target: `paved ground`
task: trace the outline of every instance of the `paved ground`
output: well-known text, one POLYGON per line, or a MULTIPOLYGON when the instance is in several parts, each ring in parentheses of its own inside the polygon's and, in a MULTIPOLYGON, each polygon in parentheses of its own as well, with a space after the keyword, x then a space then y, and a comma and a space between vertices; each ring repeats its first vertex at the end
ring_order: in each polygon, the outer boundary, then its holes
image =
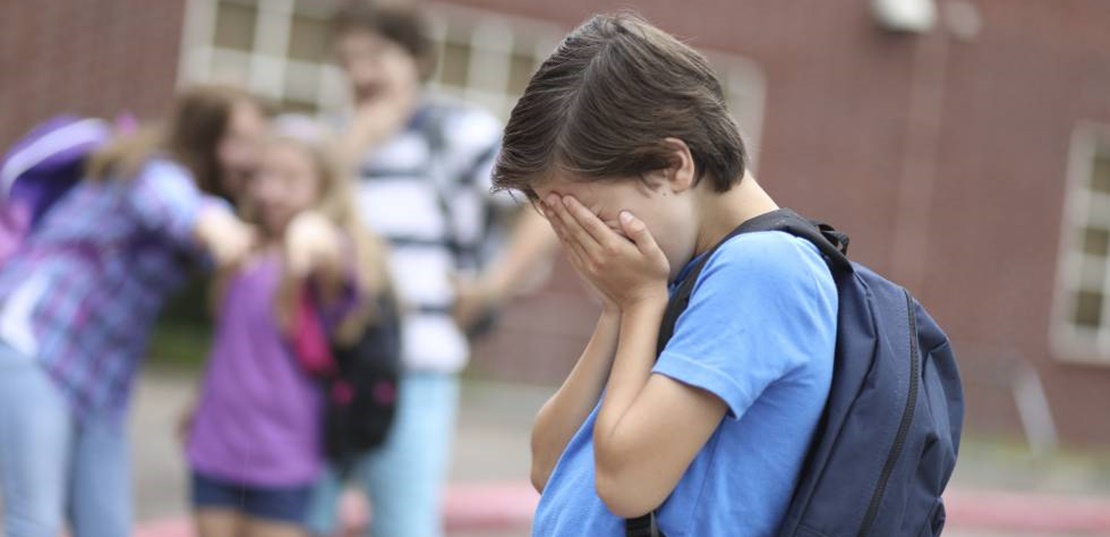
MULTIPOLYGON (((459 428, 451 480, 460 485, 488 482, 526 482, 528 473, 528 433, 533 416, 552 389, 471 381, 464 384, 459 428)), ((134 450, 137 515, 140 523, 179 518, 186 512, 186 472, 175 432, 180 412, 192 395, 194 381, 180 375, 154 372, 144 376, 140 383, 131 428, 134 450)), ((1054 457, 1048 460, 1032 457, 1019 447, 998 444, 966 443, 952 487, 958 490, 1002 489, 1053 494, 1077 494, 1087 497, 1110 497, 1110 457, 1103 455, 1054 457)), ((1094 533, 1039 533, 971 531, 951 526, 944 533, 949 537, 1065 537, 1069 535, 1098 535, 1094 533)), ((528 529, 510 531, 453 532, 450 537, 525 537, 528 529)))

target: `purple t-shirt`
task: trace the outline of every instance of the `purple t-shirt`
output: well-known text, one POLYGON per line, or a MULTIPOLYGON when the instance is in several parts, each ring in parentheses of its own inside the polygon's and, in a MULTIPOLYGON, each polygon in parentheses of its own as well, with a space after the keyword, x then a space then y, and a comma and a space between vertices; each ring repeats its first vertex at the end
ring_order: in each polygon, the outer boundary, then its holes
POLYGON ((255 257, 228 284, 221 308, 212 350, 187 450, 189 461, 195 470, 215 478, 251 486, 274 487, 302 486, 314 482, 322 467, 320 439, 322 400, 319 385, 301 370, 276 322, 274 299, 282 275, 280 255, 270 254, 255 257))

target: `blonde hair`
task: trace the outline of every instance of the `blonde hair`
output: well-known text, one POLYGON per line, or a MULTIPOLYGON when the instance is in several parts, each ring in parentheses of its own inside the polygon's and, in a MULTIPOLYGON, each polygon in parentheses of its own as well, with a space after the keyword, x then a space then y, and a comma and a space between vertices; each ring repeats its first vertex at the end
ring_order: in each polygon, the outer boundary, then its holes
MULTIPOLYGON (((352 342, 366 325, 375 322, 379 313, 376 299, 384 294, 396 299, 388 266, 388 249, 384 241, 360 221, 353 199, 353 177, 330 134, 320 123, 303 116, 282 116, 275 119, 270 144, 289 144, 309 157, 319 182, 318 196, 311 208, 328 219, 341 230, 351 243, 356 269, 356 281, 360 297, 359 306, 345 318, 338 328, 336 339, 342 343, 352 342)), ((279 301, 279 319, 287 319, 292 306, 293 288, 296 282, 285 280, 279 301)))

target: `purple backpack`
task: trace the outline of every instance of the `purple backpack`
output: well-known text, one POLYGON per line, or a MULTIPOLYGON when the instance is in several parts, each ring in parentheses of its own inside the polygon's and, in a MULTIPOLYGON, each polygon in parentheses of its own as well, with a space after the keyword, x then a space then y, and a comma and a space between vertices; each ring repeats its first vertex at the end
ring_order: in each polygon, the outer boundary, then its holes
POLYGON ((65 115, 55 117, 35 127, 8 151, 0 165, 0 265, 17 252, 26 237, 40 221, 49 208, 82 179, 86 158, 111 138, 113 129, 107 121, 65 115))

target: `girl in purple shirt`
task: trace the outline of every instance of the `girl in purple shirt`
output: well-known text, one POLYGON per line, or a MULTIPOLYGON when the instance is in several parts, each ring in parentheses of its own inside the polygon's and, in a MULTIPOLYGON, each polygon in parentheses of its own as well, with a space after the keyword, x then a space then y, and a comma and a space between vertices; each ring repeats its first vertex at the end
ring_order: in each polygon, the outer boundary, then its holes
POLYGON ((291 337, 296 331, 294 309, 297 292, 308 284, 314 289, 325 323, 333 338, 341 338, 365 325, 369 314, 357 299, 383 287, 386 281, 381 245, 365 235, 354 215, 348 179, 322 142, 318 126, 306 119, 288 118, 264 150, 260 173, 247 184, 241 209, 257 224, 262 238, 259 250, 234 272, 222 275, 217 284, 219 304, 217 326, 208 368, 188 438, 187 453, 193 472, 193 500, 198 530, 202 537, 278 537, 303 535, 302 524, 311 489, 321 469, 321 395, 318 383, 302 368, 292 350, 291 337))

